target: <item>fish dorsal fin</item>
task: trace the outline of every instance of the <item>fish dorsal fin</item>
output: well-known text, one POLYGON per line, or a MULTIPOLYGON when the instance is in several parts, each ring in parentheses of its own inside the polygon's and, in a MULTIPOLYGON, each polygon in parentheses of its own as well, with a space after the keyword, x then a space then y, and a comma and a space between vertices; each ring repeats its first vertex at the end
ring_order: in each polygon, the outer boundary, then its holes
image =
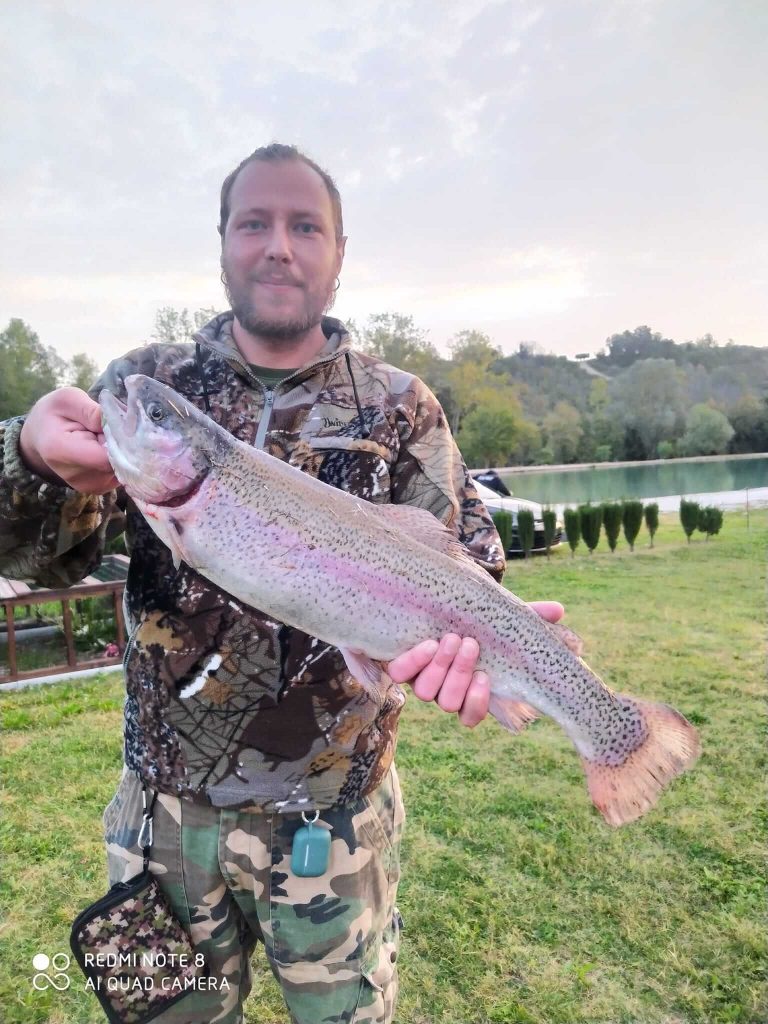
POLYGON ((459 542, 454 533, 430 512, 413 506, 393 504, 366 506, 365 511, 378 519, 383 529, 394 536, 404 533, 432 550, 443 552, 458 562, 468 571, 472 571, 486 578, 490 575, 469 555, 465 547, 459 542))

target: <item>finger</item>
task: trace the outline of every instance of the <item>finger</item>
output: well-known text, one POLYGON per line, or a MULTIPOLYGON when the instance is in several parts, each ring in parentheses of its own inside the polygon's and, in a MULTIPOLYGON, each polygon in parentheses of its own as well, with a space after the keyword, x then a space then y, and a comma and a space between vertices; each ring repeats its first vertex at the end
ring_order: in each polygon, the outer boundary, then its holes
POLYGON ((441 639, 438 650, 427 666, 420 672, 413 685, 414 694, 420 699, 426 701, 434 700, 444 682, 448 671, 461 646, 461 638, 456 634, 448 634, 441 639))
POLYGON ((60 444, 58 452, 50 457, 50 462, 57 462, 63 467, 75 467, 79 470, 91 470, 105 473, 114 474, 106 449, 98 441, 96 436, 85 431, 66 434, 68 439, 64 448, 60 444))
POLYGON ((427 666, 438 651, 439 643, 434 640, 427 640, 410 650, 395 658, 389 663, 387 671, 391 678, 397 683, 403 683, 413 680, 427 666))
POLYGON ((476 640, 472 638, 464 638, 458 652, 445 676, 445 680, 440 688, 436 701, 439 707, 448 712, 457 712, 463 705, 476 668, 479 655, 479 647, 476 640))
POLYGON ((475 672, 463 704, 458 716, 463 725, 473 728, 487 716, 489 710, 490 692, 490 685, 488 675, 483 672, 475 672))
POLYGON ((100 495, 108 493, 119 488, 120 484, 116 477, 102 474, 96 475, 86 475, 78 474, 66 481, 71 488, 81 493, 95 495, 100 495))
POLYGON ((535 601, 528 604, 543 618, 550 622, 554 623, 558 621, 563 617, 565 610, 563 605, 558 602, 550 601, 535 601))
POLYGON ((70 388, 66 395, 66 400, 60 409, 60 413, 68 419, 95 434, 99 433, 102 428, 102 417, 100 405, 81 389, 70 388))

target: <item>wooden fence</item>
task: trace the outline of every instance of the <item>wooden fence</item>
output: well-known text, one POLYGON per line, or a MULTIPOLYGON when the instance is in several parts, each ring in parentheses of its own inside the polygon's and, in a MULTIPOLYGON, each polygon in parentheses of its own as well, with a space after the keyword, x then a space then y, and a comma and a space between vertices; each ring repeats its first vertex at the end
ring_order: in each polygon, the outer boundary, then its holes
POLYGON ((122 598, 129 559, 123 555, 108 555, 102 563, 103 575, 113 578, 100 579, 95 576, 87 576, 79 583, 68 588, 54 589, 41 588, 16 580, 0 577, 0 605, 6 615, 8 672, 0 675, 0 689, 4 683, 85 669, 120 664, 125 648, 125 629, 122 611, 122 598), (36 605, 59 601, 62 611, 66 662, 24 671, 18 670, 16 612, 19 607, 36 605), (113 657, 103 656, 78 662, 76 655, 71 606, 72 601, 111 595, 114 609, 118 655, 113 657))

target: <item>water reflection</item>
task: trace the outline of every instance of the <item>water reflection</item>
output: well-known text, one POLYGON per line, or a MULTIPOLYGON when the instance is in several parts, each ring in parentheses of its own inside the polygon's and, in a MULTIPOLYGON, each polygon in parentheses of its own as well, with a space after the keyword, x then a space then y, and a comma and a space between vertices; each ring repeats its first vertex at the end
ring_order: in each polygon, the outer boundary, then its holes
POLYGON ((652 498, 665 495, 689 495, 706 492, 710 493, 742 491, 747 488, 763 488, 768 486, 768 457, 750 459, 725 460, 703 463, 679 462, 673 461, 659 465, 643 465, 564 471, 502 474, 505 481, 516 496, 532 499, 545 504, 572 504, 636 498, 652 498))

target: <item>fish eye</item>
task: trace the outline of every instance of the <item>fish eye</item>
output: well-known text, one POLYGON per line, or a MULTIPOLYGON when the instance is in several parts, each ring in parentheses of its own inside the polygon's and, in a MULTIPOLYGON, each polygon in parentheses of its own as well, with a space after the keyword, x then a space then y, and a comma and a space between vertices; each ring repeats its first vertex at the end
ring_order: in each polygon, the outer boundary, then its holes
POLYGON ((147 413, 150 419, 156 422, 160 421, 164 418, 165 414, 161 405, 156 402, 152 402, 147 407, 147 413))

